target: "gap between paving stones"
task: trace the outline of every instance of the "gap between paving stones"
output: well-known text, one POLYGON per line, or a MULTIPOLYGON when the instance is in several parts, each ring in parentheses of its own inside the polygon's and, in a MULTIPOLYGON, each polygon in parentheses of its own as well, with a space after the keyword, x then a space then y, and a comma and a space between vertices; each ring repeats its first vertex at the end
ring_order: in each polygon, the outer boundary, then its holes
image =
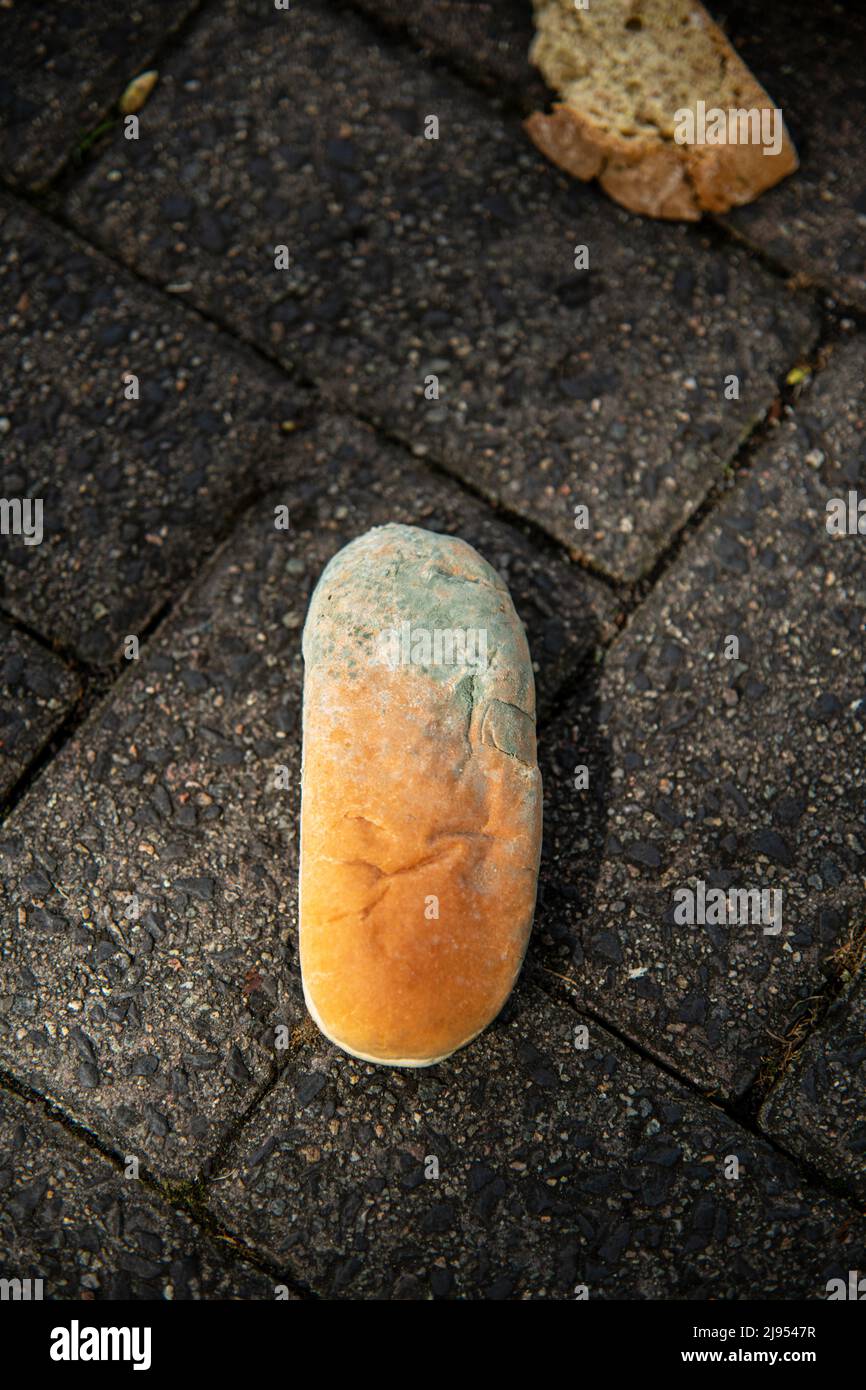
POLYGON ((827 288, 814 281, 801 271, 793 273, 767 249, 752 242, 746 234, 718 220, 711 214, 705 217, 707 232, 711 227, 714 234, 718 234, 720 244, 743 249, 769 273, 779 279, 787 286, 816 299, 820 304, 829 298, 840 315, 855 321, 860 328, 866 327, 866 314, 861 306, 829 292, 827 288))
MULTIPOLYGON (((620 630, 598 643, 599 660, 603 660, 606 651, 625 631, 641 606, 664 578, 693 536, 740 478, 749 471, 754 457, 773 432, 774 424, 768 411, 744 437, 735 455, 726 466, 722 477, 713 484, 703 500, 675 534, 646 576, 630 585, 617 582, 586 561, 569 556, 557 538, 551 536, 535 522, 513 513, 479 493, 475 494, 510 524, 520 528, 540 546, 543 540, 548 551, 552 543, 559 555, 608 586, 621 604, 620 630)), ((843 339, 843 329, 837 322, 827 322, 808 361, 795 364, 808 367, 811 382, 831 363, 833 350, 843 339)), ((569 690, 565 682, 538 724, 539 731, 554 723, 563 712, 569 700, 569 690)), ((780 380, 777 399, 783 409, 795 400, 795 388, 787 384, 790 366, 780 380)), ((424 456, 421 461, 431 463, 438 475, 454 479, 454 475, 424 456)), ((475 491, 461 480, 456 480, 470 492, 475 491)), ((370 424, 371 428, 383 433, 380 427, 370 424)), ((584 662, 575 674, 586 668, 584 662)))
POLYGON ((859 928, 853 927, 848 937, 833 954, 834 970, 823 989, 803 1002, 811 1006, 791 1021, 784 1035, 776 1039, 776 1048, 770 1053, 755 1080, 740 1099, 739 1105, 748 1108, 749 1113, 756 1116, 774 1088, 782 1079, 813 1035, 820 1030, 833 1004, 843 996, 866 961, 866 919, 859 928))
MULTIPOLYGON (((42 647, 63 657, 78 676, 81 686, 78 698, 51 737, 0 802, 0 826, 29 791, 38 778, 89 717, 98 704, 112 693, 123 674, 124 664, 121 659, 116 666, 102 669, 93 666, 71 652, 67 653, 60 642, 55 647, 27 624, 3 612, 4 620, 40 643, 42 647)), ((137 635, 143 650, 166 618, 170 616, 175 603, 183 594, 181 589, 175 597, 166 601, 137 635)), ((191 585, 199 570, 188 577, 191 585)), ((202 565, 208 561, 204 556, 202 565)))
MULTIPOLYGON (((631 586, 612 585, 622 604, 620 631, 605 639, 601 636, 596 649, 596 660, 602 664, 610 646, 624 634, 642 606, 660 583, 705 521, 751 467, 763 444, 771 437, 774 427, 768 413, 750 432, 727 467, 724 476, 713 485, 705 498, 675 535, 646 577, 631 586)), ((813 1025, 800 1035, 793 1051, 788 1040, 781 1039, 768 1054, 761 1073, 740 1100, 740 1105, 755 1115, 771 1089, 796 1054, 819 1025, 826 1011, 846 984, 841 974, 821 992, 822 1003, 816 1006, 813 1025)), ((808 364, 811 382, 831 364, 833 348, 842 340, 843 331, 839 323, 826 323, 808 364)), ((572 693, 564 681, 544 717, 538 721, 539 733, 555 725, 568 710, 572 693)), ((778 398, 784 407, 795 400, 794 391, 782 377, 778 398)), ((548 883, 547 890, 556 895, 558 891, 556 883, 548 883)), ((575 675, 581 676, 587 668, 585 660, 575 675)), ((866 941, 865 921, 862 930, 862 940, 866 941)))
POLYGON ((0 619, 9 627, 14 629, 40 646, 43 650, 60 659, 81 677, 94 674, 94 669, 70 648, 68 644, 59 639, 53 641, 45 636, 34 626, 0 605, 0 619))
MULTIPOLYGON (((0 825, 13 811, 41 774, 84 723, 99 703, 113 691, 128 664, 119 656, 114 665, 102 667, 87 661, 60 639, 48 639, 34 626, 0 606, 0 617, 10 626, 65 662, 78 677, 81 687, 79 697, 39 753, 30 762, 4 798, 0 798, 0 825)), ((244 492, 225 517, 224 533, 211 555, 202 555, 199 564, 185 576, 177 590, 156 610, 136 634, 142 651, 172 613, 175 606, 194 583, 212 555, 218 552, 231 537, 242 517, 273 488, 265 481, 244 492)), ((296 424, 299 433, 309 422, 309 410, 301 406, 296 424)), ((9 195, 11 201, 30 202, 17 192, 9 195)), ((160 288, 159 295, 176 308, 176 302, 160 288)), ((204 318, 193 306, 184 305, 185 312, 204 318)), ((280 367, 279 372, 289 381, 296 381, 280 367)), ((119 264, 120 271, 140 278, 119 264)), ((258 359, 262 355, 253 347, 252 352, 258 359)))
POLYGON ((78 701, 83 689, 83 680, 79 671, 63 662, 58 657, 0 616, 0 805, 37 756, 47 747, 63 721, 78 701))
MULTIPOLYGON (((754 455, 772 435, 774 423, 769 410, 744 436, 738 448, 726 466, 721 477, 712 484, 705 497, 672 538, 647 575, 631 587, 631 601, 626 600, 627 620, 652 591, 679 555, 688 541, 736 482, 751 466, 754 455)), ((770 405, 780 403, 781 410, 796 402, 796 386, 789 385, 787 378, 795 367, 808 368, 810 384, 832 361, 833 351, 844 339, 845 331, 840 323, 825 316, 819 337, 808 358, 790 364, 779 380, 777 399, 770 405)))
POLYGON ((826 1169, 841 1181, 851 1183, 861 1204, 866 1204, 866 1170, 862 1158, 864 1147, 862 1063, 866 1054, 863 1043, 866 1033, 866 978, 858 973, 824 1016, 819 1029, 798 1054, 760 1112, 760 1122, 769 1134, 780 1135, 784 1143, 791 1143, 801 1157, 826 1169))
MULTIPOLYGON (((776 1136, 763 1130, 758 1121, 758 1113, 773 1085, 781 1078, 776 1074, 760 1094, 758 1080, 736 1101, 726 1101, 696 1085, 688 1076, 679 1072, 662 1057, 655 1054, 585 1003, 578 1006, 571 991, 579 988, 578 982, 540 965, 528 967, 528 973, 533 983, 556 1003, 568 1005, 579 1018, 589 1020, 608 1032, 624 1046, 670 1078, 686 1088, 703 1101, 725 1114, 756 1138, 769 1145, 795 1165, 811 1184, 831 1195, 842 1198, 866 1214, 866 1207, 844 1181, 831 1178, 794 1151, 784 1146, 776 1136)), ((840 985, 832 997, 828 998, 815 1024, 816 1029, 835 998, 841 993, 844 985, 840 985)), ((810 1033, 798 1044, 797 1053, 806 1042, 810 1033)), ((866 923, 862 940, 866 943, 866 923)))
MULTIPOLYGON (((202 1175, 190 1182, 161 1182, 143 1164, 136 1180, 167 1206, 188 1216, 206 1233, 213 1237, 228 1253, 253 1265, 277 1283, 286 1285, 292 1294, 305 1301, 316 1300, 318 1296, 299 1281, 273 1266, 268 1260, 219 1223, 203 1200, 205 1181, 202 1175)), ((30 1106, 39 1107, 48 1118, 56 1123, 74 1140, 100 1156, 118 1170, 125 1173, 125 1157, 107 1143, 94 1131, 70 1116, 59 1106, 0 1066, 0 1089, 8 1091, 30 1106)), ((238 1118, 218 1147, 217 1153, 223 1152, 240 1134, 255 1107, 265 1100, 279 1079, 279 1069, 275 1067, 275 1074, 264 1083, 244 1114, 238 1118)))
MULTIPOLYGON (((136 281, 154 295, 172 305, 174 313, 181 305, 184 312, 231 339, 271 372, 275 369, 290 383, 308 392, 312 397, 310 412, 327 406, 320 384, 299 368, 289 371, 277 357, 265 352, 255 339, 242 336, 230 322, 218 314, 204 310, 181 292, 173 293, 160 281, 152 278, 139 267, 129 265, 117 257, 112 249, 92 240, 86 231, 67 218, 60 201, 53 196, 42 196, 15 189, 5 191, 9 201, 17 201, 46 221, 54 224, 68 237, 78 241, 89 250, 115 267, 119 273, 136 281)), ((363 416, 343 402, 331 408, 333 413, 351 414, 368 424, 363 416)), ((302 428, 307 416, 301 407, 297 428, 302 428)), ((397 440, 402 449, 409 451, 405 441, 397 440)), ((370 425, 387 438, 386 432, 379 427, 370 425)), ((451 473, 452 480, 461 482, 451 473)), ((77 182, 80 172, 71 182, 77 182)), ((235 520, 240 513, 235 510, 235 520)))
MULTIPOLYGON (((315 397, 309 406, 299 403, 295 427, 299 430, 315 416, 317 407, 322 405, 320 385, 299 370, 290 372, 279 360, 264 352, 257 342, 242 337, 234 327, 217 315, 206 312, 181 293, 172 293, 160 282, 149 277, 138 267, 131 267, 97 242, 92 241, 86 233, 67 218, 60 205, 53 200, 18 189, 2 189, 9 204, 21 203, 24 210, 35 214, 47 223, 55 225, 63 234, 115 268, 120 276, 136 282, 172 307, 172 312, 177 313, 179 306, 188 317, 216 330, 240 346, 252 360, 265 366, 270 374, 275 368, 289 383, 309 392, 315 397)), ((248 494, 236 503, 229 517, 230 524, 234 525, 244 510, 259 497, 248 494)), ((353 413, 344 407, 342 413, 353 413)))
MULTIPOLYGON (((149 55, 136 66, 137 70, 128 72, 124 84, 111 100, 106 99, 96 126, 82 135, 77 145, 71 148, 63 163, 54 176, 34 195, 37 199, 56 187, 69 175, 77 177, 83 167, 93 156, 94 149, 98 147, 103 134, 109 134, 111 129, 122 117, 118 106, 128 83, 144 72, 158 70, 171 55, 185 44, 195 27, 203 18, 213 0, 193 0, 194 8, 169 33, 149 55), (106 122, 111 122, 111 127, 103 131, 106 122), (100 132, 96 139, 92 139, 96 131, 100 132)), ((15 188, 15 192, 20 194, 23 190, 15 188)))
MULTIPOLYGON (((624 629, 635 612, 658 584, 696 531, 735 483, 749 469, 753 456, 773 431, 773 421, 768 410, 744 435, 736 451, 696 508, 673 535, 646 576, 631 583, 616 580, 588 558, 570 554, 561 541, 532 518, 511 510, 500 498, 493 498, 448 469, 423 446, 423 452, 411 454, 439 477, 456 482, 464 491, 489 508, 504 522, 519 530, 540 549, 568 563, 608 588, 621 604, 620 626, 624 629)), ((779 378, 777 400, 783 408, 795 400, 795 388, 786 380, 794 367, 807 367, 811 381, 832 361, 832 350, 843 338, 845 331, 840 323, 825 315, 819 336, 808 357, 789 364, 779 378)), ((408 450, 405 439, 350 404, 347 412, 398 448, 408 450)), ((543 727, 558 710, 556 699, 539 727, 543 727)), ((604 650, 618 637, 618 632, 598 644, 604 650)), ((315 383, 304 382, 318 397, 320 390, 315 383)))
POLYGON ((58 228, 18 199, 1 194, 0 211, 9 250, 2 272, 16 306, 10 326, 20 329, 19 352, 9 337, 5 344, 13 422, 4 452, 4 489, 46 497, 49 543, 43 550, 4 553, 2 603, 60 650, 73 650, 85 665, 109 670, 120 657, 124 635, 141 633, 198 563, 231 529, 233 518, 260 489, 260 480, 284 456, 286 436, 309 414, 310 397, 285 376, 249 356, 233 337, 216 338, 214 328, 161 296, 143 295, 141 283, 79 240, 58 234, 58 228), (140 406, 126 404, 122 371, 144 359, 146 375, 140 406))
MULTIPOLYGON (((378 9, 355 0, 331 0, 331 6, 336 13, 351 14, 363 20, 387 48, 407 48, 430 66, 442 68, 472 89, 488 99, 494 90, 503 109, 520 117, 528 116, 537 106, 537 100, 531 89, 533 78, 538 94, 548 91, 540 74, 529 63, 527 42, 525 52, 527 66, 526 83, 505 79, 502 73, 492 75, 489 84, 480 79, 475 67, 461 61, 459 54, 446 50, 434 54, 413 34, 410 22, 405 19, 405 11, 396 19, 386 18, 378 9)), ((530 11, 532 0, 526 0, 526 10, 530 11)))
MULTIPOLYGON (((301 410, 297 428, 303 429, 317 413, 329 411, 354 417, 389 443, 406 452, 440 478, 449 480, 512 526, 518 528, 548 554, 555 555, 607 587, 623 604, 625 623, 648 595, 696 528, 704 521, 734 479, 748 468, 750 451, 762 443, 772 427, 768 411, 746 430, 733 456, 723 467, 722 476, 712 483, 702 500, 672 536, 646 576, 631 583, 615 579, 587 557, 571 555, 561 541, 534 519, 513 511, 499 498, 494 498, 445 466, 425 445, 419 454, 402 437, 370 416, 350 400, 329 403, 320 383, 299 368, 289 373, 277 355, 266 352, 254 340, 241 336, 234 326, 220 316, 167 291, 163 284, 117 258, 112 251, 92 241, 86 233, 67 218, 60 204, 15 190, 12 196, 32 207, 39 215, 57 224, 66 233, 176 307, 180 302, 186 312, 234 340, 271 370, 277 369, 288 381, 308 392, 311 398, 308 412, 301 410)), ((794 367, 809 366, 813 378, 821 368, 823 358, 842 337, 845 329, 823 304, 818 289, 809 292, 822 319, 819 335, 805 361, 800 357, 786 366, 779 380, 777 399, 792 399, 786 378, 794 367)), ((252 494, 236 507, 229 522, 233 527, 243 512, 260 498, 252 494)), ((846 311, 845 317, 853 317, 862 331, 866 331, 866 319, 846 311)))
MULTIPOLYGON (((51 737, 0 802, 0 824, 16 807, 40 775, 89 716, 99 702, 112 691, 123 673, 123 664, 119 661, 116 667, 100 669, 87 662, 61 642, 53 644, 46 639, 33 627, 1 609, 0 617, 11 626, 28 636, 46 650, 61 657, 77 675, 81 686, 80 694, 51 737)), ((171 599, 165 602, 138 634, 140 642, 145 645, 171 611, 175 600, 171 599)))
MULTIPOLYGON (((500 520, 514 529, 518 530, 540 550, 554 560, 565 563, 603 585, 622 603, 623 594, 629 592, 631 586, 616 580, 587 558, 570 555, 562 543, 532 518, 511 510, 501 500, 489 496, 463 477, 450 471, 423 446, 424 452, 418 453, 408 445, 406 440, 359 409, 348 406, 345 412, 361 422, 393 446, 409 454, 431 473, 446 482, 456 482, 463 492, 488 509, 500 520)), ((310 387, 318 393, 319 389, 312 383, 310 387)))
POLYGON ((0 824, 15 808, 41 774, 53 761, 57 754, 74 734, 87 717, 104 691, 97 693, 85 677, 79 675, 81 691, 75 702, 42 748, 28 764, 20 776, 13 784, 5 797, 0 800, 0 824))
MULTIPOLYGON (((71 174, 76 175, 93 156, 92 152, 99 144, 106 122, 113 124, 120 119, 119 102, 128 84, 143 72, 159 69, 188 39, 195 26, 203 17, 213 0, 187 0, 193 7, 149 52, 141 56, 135 64, 126 69, 113 96, 104 98, 94 125, 87 130, 79 131, 74 144, 71 137, 60 164, 54 173, 35 188, 10 180, 0 170, 0 184, 18 197, 32 199, 36 205, 71 174)), ((98 100, 94 92, 92 100, 98 100)))

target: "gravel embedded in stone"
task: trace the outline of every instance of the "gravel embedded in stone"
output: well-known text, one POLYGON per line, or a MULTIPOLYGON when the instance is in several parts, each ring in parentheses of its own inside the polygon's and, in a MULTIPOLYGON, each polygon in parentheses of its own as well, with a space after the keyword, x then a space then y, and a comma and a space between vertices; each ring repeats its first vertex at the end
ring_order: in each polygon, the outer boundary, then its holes
POLYGON ((127 1176, 44 1114, 38 1104, 26 1104, 7 1091, 0 1091, 0 1270, 4 1278, 42 1280, 42 1300, 124 1300, 228 1298, 273 1299, 274 1282, 199 1229, 187 1216, 167 1206, 138 1180, 127 1176))
POLYGON ((170 34, 196 7, 196 0, 154 0, 138 8, 118 6, 115 0, 87 0, 87 4, 29 5, 5 4, 4 8, 14 12, 4 25, 4 40, 0 62, 0 109, 3 113, 0 163, 9 182, 40 190, 76 151, 85 149, 87 138, 114 107, 128 81, 146 69, 152 56, 170 34))
POLYGON ((273 470, 285 445, 284 423, 294 421, 306 397, 283 376, 252 360, 244 349, 161 297, 24 206, 0 194, 0 226, 5 247, 0 260, 0 294, 7 306, 0 352, 5 387, 3 413, 9 423, 0 460, 0 497, 42 500, 42 541, 29 546, 17 537, 1 537, 0 599, 6 609, 50 640, 58 639, 89 663, 113 664, 127 654, 122 645, 128 634, 140 638, 149 621, 229 531, 236 511, 257 488, 257 472, 273 470), (138 378, 139 399, 126 399, 129 373, 138 378))

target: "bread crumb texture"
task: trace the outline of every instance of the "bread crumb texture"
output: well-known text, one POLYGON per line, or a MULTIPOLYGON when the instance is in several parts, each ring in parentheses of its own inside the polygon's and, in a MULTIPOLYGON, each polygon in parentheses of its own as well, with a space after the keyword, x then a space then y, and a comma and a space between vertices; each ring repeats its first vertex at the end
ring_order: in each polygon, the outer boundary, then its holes
POLYGON ((761 143, 681 144, 675 141, 677 111, 707 109, 773 112, 773 102, 701 5, 691 0, 593 0, 587 10, 577 10, 572 0, 534 0, 537 32, 529 55, 560 99, 551 114, 536 112, 525 122, 528 133, 545 156, 580 179, 596 178, 611 197, 632 211, 662 218, 696 220, 704 211, 721 212, 750 201, 797 168, 797 154, 783 123, 778 151, 770 155, 761 143))
POLYGON ((329 1038, 354 1056, 395 1065, 424 1065, 441 1059, 476 1036, 497 1014, 513 987, 525 952, 533 918, 541 839, 541 782, 536 760, 534 679, 525 634, 505 584, 475 549, 460 539, 398 524, 373 529, 341 550, 325 568, 311 601, 302 639, 305 665, 300 874, 300 955, 305 996, 311 1015, 329 1038), (474 660, 452 661, 446 639, 438 661, 404 660, 424 634, 476 634, 462 654, 474 660), (396 660, 382 661, 382 634, 404 639, 396 660))

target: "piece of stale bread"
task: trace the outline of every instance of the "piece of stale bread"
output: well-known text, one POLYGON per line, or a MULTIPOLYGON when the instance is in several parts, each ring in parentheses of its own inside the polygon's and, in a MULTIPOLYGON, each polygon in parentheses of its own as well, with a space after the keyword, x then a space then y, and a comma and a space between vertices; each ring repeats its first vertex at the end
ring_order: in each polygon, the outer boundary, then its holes
POLYGON ((719 213, 748 202, 798 168, 798 158, 779 111, 705 10, 696 0, 600 0, 578 10, 572 0, 533 0, 537 30, 529 55, 559 98, 551 113, 534 112, 525 127, 538 148, 559 167, 585 181, 596 177, 609 196, 632 211, 660 218, 695 220, 705 211, 719 213), (723 132, 726 143, 714 142, 723 132))

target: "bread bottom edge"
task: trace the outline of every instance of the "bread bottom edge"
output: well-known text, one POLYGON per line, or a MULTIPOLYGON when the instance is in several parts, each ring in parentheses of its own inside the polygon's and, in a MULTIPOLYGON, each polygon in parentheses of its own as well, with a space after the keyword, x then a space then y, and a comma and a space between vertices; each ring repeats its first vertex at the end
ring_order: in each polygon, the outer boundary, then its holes
POLYGON ((304 985, 303 990, 305 1003, 309 1013, 320 1032, 340 1050, 358 1059, 377 1065, 400 1067, 423 1067, 435 1065, 445 1060, 477 1037, 483 1029, 479 1030, 441 1055, 427 1059, 395 1058, 375 1056, 359 1052, 342 1041, 326 1028, 304 985))

